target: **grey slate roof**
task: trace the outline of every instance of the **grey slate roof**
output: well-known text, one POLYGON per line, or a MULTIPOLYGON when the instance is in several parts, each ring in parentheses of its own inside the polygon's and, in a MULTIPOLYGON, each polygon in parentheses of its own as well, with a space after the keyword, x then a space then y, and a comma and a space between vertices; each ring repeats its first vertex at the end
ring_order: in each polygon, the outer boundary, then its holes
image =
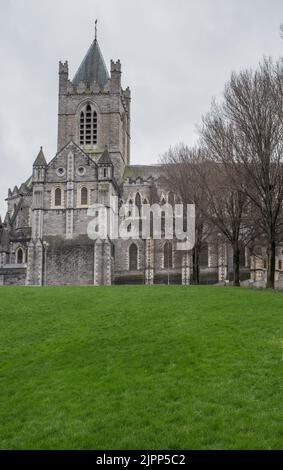
POLYGON ((162 168, 161 165, 131 165, 126 167, 124 173, 123 178, 125 181, 128 177, 132 180, 136 180, 138 178, 145 180, 151 177, 155 179, 160 177, 162 172, 162 168))
POLYGON ((99 166, 100 164, 104 164, 108 165, 112 164, 111 157, 110 159, 109 153, 107 148, 106 148, 100 158, 98 162, 99 166))
POLYGON ((104 87, 108 80, 110 78, 99 46, 97 40, 94 40, 89 49, 75 76, 72 81, 73 85, 78 85, 80 81, 82 81, 87 84, 91 84, 95 81, 101 86, 99 87, 104 87))
POLYGON ((9 225, 10 223, 10 217, 8 212, 7 212, 4 220, 4 224, 9 225))
POLYGON ((47 164, 42 148, 41 146, 40 151, 33 165, 34 166, 46 166, 47 164))
POLYGON ((9 234, 8 230, 4 229, 0 231, 0 251, 8 251, 9 249, 9 234))

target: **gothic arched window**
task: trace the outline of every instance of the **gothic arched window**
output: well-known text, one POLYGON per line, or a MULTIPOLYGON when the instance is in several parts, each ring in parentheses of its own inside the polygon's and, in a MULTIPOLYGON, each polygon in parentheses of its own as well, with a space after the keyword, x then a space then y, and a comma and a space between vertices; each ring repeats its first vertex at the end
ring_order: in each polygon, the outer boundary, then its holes
POLYGON ((206 243, 202 248, 200 252, 199 259, 200 266, 207 267, 208 267, 208 246, 206 243))
POLYGON ((93 110, 90 104, 87 104, 80 114, 80 145, 93 145, 97 144, 97 114, 95 110, 93 110))
POLYGON ((153 214, 151 210, 150 213, 150 238, 153 238, 154 234, 154 227, 153 214))
POLYGON ((135 206, 136 206, 138 211, 137 215, 139 218, 139 234, 141 237, 142 230, 142 226, 141 213, 142 201, 141 197, 139 193, 137 193, 135 197, 135 206))
POLYGON ((81 205, 87 205, 88 203, 88 191, 86 187, 82 187, 81 190, 81 197, 80 199, 81 205))
POLYGON ((166 219, 166 215, 165 211, 162 211, 161 214, 161 238, 164 238, 165 236, 165 231, 166 225, 165 227, 166 219))
POLYGON ((60 188, 56 188, 55 193, 55 206, 61 206, 62 204, 62 192, 60 188))
POLYGON ((172 206, 174 206, 174 202, 175 202, 174 198, 174 194, 171 190, 168 194, 168 203, 172 206))
POLYGON ((172 268, 172 246, 171 242, 169 242, 167 241, 164 245, 164 268, 172 268))
POLYGON ((17 251, 17 264, 22 264, 24 260, 24 253, 22 248, 19 248, 17 251))
POLYGON ((137 264, 138 258, 138 251, 137 247, 135 243, 133 243, 130 245, 129 252, 129 267, 130 271, 136 271, 138 267, 138 262, 137 264))
POLYGON ((137 207, 139 212, 140 212, 141 206, 142 205, 141 201, 141 197, 139 193, 137 193, 135 199, 135 204, 137 207))

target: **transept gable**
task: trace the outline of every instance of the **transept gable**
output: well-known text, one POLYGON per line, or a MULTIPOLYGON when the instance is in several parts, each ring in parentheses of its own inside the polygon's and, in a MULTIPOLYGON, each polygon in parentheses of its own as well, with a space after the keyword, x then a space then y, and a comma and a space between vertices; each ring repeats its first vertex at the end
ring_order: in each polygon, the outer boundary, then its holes
POLYGON ((96 181, 97 179, 97 164, 79 147, 74 142, 70 141, 67 145, 60 150, 47 166, 46 181, 61 181, 63 182, 68 180, 80 180, 82 179, 96 181), (73 168, 70 175, 69 165, 72 160, 72 166, 73 168))

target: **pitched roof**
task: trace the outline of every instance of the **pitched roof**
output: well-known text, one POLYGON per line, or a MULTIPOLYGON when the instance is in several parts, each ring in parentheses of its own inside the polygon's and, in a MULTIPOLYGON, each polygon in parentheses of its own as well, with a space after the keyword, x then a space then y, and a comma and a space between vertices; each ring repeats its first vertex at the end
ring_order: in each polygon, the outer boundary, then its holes
MULTIPOLYGON (((71 149, 78 152, 87 160, 88 164, 97 165, 97 164, 91 156, 83 151, 81 147, 77 144, 71 140, 68 143, 58 151, 51 161, 49 161, 48 166, 49 167, 60 157, 67 148, 73 148, 71 149)), ((26 183, 29 186, 31 183, 29 179, 26 183)))
POLYGON ((162 166, 160 165, 128 165, 130 166, 126 166, 123 177, 124 181, 128 178, 135 180, 138 178, 144 179, 145 180, 151 177, 155 179, 160 177, 162 172, 162 166))
POLYGON ((98 164, 108 164, 106 165, 112 164, 112 162, 107 148, 106 148, 100 158, 98 162, 98 164))
POLYGON ((32 187, 32 177, 31 175, 28 179, 28 180, 25 181, 24 184, 27 188, 29 191, 32 187))
POLYGON ((27 187, 26 183, 22 183, 19 189, 19 193, 21 194, 25 194, 29 192, 29 188, 27 187))
POLYGON ((87 53, 73 79, 72 82, 74 85, 78 85, 82 81, 87 84, 91 84, 95 81, 102 87, 104 87, 110 77, 103 58, 100 48, 96 39, 95 39, 91 45, 87 53))
POLYGON ((9 225, 10 223, 10 217, 8 212, 7 212, 4 220, 4 224, 9 225))
POLYGON ((47 164, 42 148, 41 146, 40 149, 40 150, 38 155, 33 165, 34 166, 46 166, 47 164))
POLYGON ((6 251, 6 253, 9 249, 9 231, 6 229, 2 229, 0 235, 0 251, 6 251))

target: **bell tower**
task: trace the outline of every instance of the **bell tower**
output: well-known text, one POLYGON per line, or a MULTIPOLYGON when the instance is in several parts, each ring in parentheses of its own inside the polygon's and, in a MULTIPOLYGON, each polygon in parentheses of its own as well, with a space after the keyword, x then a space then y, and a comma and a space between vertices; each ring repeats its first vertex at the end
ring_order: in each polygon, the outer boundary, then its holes
POLYGON ((131 93, 129 88, 123 89, 121 85, 121 77, 122 73, 120 60, 110 62, 110 75, 106 66, 98 43, 96 30, 95 37, 73 79, 69 79, 69 69, 68 62, 59 62, 59 97, 58 120, 58 141, 57 148, 58 152, 72 140, 76 144, 95 161, 98 162, 106 146, 113 165, 114 175, 117 181, 121 180, 125 166, 130 164, 130 111, 131 93))

